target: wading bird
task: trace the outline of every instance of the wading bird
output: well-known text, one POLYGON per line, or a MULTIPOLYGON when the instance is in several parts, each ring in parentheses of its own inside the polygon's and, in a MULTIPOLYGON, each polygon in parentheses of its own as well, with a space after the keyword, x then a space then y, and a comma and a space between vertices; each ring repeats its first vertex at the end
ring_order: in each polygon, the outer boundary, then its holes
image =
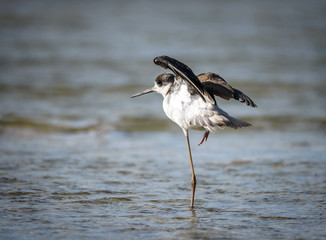
POLYGON ((192 176, 191 183, 191 208, 193 208, 194 202, 196 183, 196 179, 189 140, 188 130, 192 129, 197 130, 206 130, 199 145, 206 141, 210 132, 214 132, 223 126, 234 128, 238 128, 251 126, 251 124, 232 117, 227 113, 218 107, 215 100, 214 95, 218 96, 227 100, 233 98, 252 107, 258 107, 247 95, 232 87, 221 77, 214 73, 204 73, 196 76, 190 68, 181 62, 168 56, 159 56, 154 59, 154 63, 166 69, 168 68, 175 74, 169 73, 164 73, 157 76, 153 87, 130 97, 132 98, 153 92, 157 92, 163 96, 163 109, 167 116, 174 122, 181 127, 186 138, 187 145, 190 162, 192 176))

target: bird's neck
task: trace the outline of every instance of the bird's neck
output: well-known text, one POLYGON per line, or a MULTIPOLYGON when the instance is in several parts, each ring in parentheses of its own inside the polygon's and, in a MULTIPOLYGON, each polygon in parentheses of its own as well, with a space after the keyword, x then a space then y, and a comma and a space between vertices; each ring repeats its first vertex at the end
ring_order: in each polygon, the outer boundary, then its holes
POLYGON ((171 92, 171 87, 173 86, 168 86, 166 87, 160 91, 160 93, 163 97, 165 99, 171 92))

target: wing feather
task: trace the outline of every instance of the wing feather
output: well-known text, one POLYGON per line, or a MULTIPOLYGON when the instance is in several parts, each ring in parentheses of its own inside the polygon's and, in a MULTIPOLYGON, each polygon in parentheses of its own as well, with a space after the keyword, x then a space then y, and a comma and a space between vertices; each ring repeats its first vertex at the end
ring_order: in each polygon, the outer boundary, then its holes
POLYGON ((207 101, 214 105, 216 104, 215 100, 207 91, 197 77, 189 67, 181 62, 175 59, 168 56, 159 56, 154 59, 154 63, 164 68, 168 68, 175 73, 176 76, 180 76, 180 77, 188 82, 201 97, 204 101, 207 101))
POLYGON ((257 106, 252 99, 239 90, 231 87, 224 79, 217 74, 209 72, 207 73, 203 73, 199 75, 198 74, 198 78, 204 87, 205 89, 209 94, 218 96, 224 99, 228 100, 231 98, 233 98, 248 105, 249 106, 253 107, 257 107, 257 106))

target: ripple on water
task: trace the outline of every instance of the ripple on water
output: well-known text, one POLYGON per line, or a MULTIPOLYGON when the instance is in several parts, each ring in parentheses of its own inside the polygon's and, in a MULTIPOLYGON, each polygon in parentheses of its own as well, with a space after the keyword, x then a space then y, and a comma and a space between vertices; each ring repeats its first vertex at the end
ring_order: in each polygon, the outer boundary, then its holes
POLYGON ((325 1, 315 1, 313 5, 302 1, 282 1, 282 8, 279 1, 255 1, 251 4, 239 1, 190 1, 185 4, 180 1, 141 1, 137 2, 103 1, 91 2, 30 0, 26 1, 2 1, 0 12, 0 73, 0 177, 1 239, 197 239, 267 239, 326 239, 325 224, 326 220, 325 103, 325 77, 324 45, 325 1), (190 209, 190 182, 191 176, 185 141, 181 130, 164 115, 161 105, 162 98, 154 94, 131 100, 130 95, 151 86, 156 75, 166 70, 154 66, 152 60, 156 55, 170 54, 190 65, 195 73, 214 71, 222 75, 231 85, 251 96, 260 107, 251 109, 235 101, 218 100, 219 106, 231 115, 252 123, 252 128, 219 131, 200 147, 196 145, 203 133, 190 132, 190 136, 197 179, 195 210, 190 209))

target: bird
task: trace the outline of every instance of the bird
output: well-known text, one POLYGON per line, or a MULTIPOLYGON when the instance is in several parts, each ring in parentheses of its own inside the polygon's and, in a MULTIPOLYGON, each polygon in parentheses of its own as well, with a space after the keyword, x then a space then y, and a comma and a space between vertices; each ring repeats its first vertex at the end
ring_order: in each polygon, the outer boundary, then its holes
POLYGON ((253 100, 239 90, 234 88, 225 81, 222 77, 215 73, 210 72, 199 74, 197 77, 190 68, 185 64, 171 57, 162 55, 154 58, 154 63, 166 69, 170 69, 173 73, 163 73, 157 76, 154 82, 154 87, 153 87, 131 96, 133 98, 153 92, 157 92, 163 96, 163 109, 168 118, 178 125, 182 130, 185 136, 186 140, 191 170, 191 201, 190 208, 194 209, 195 191, 197 182, 193 162, 189 138, 189 130, 205 130, 203 137, 198 146, 208 139, 209 133, 213 133, 224 126, 234 128, 234 129, 251 126, 251 124, 233 117, 218 107, 216 100, 214 96, 217 96, 227 100, 234 99, 253 107, 257 107, 253 100))

